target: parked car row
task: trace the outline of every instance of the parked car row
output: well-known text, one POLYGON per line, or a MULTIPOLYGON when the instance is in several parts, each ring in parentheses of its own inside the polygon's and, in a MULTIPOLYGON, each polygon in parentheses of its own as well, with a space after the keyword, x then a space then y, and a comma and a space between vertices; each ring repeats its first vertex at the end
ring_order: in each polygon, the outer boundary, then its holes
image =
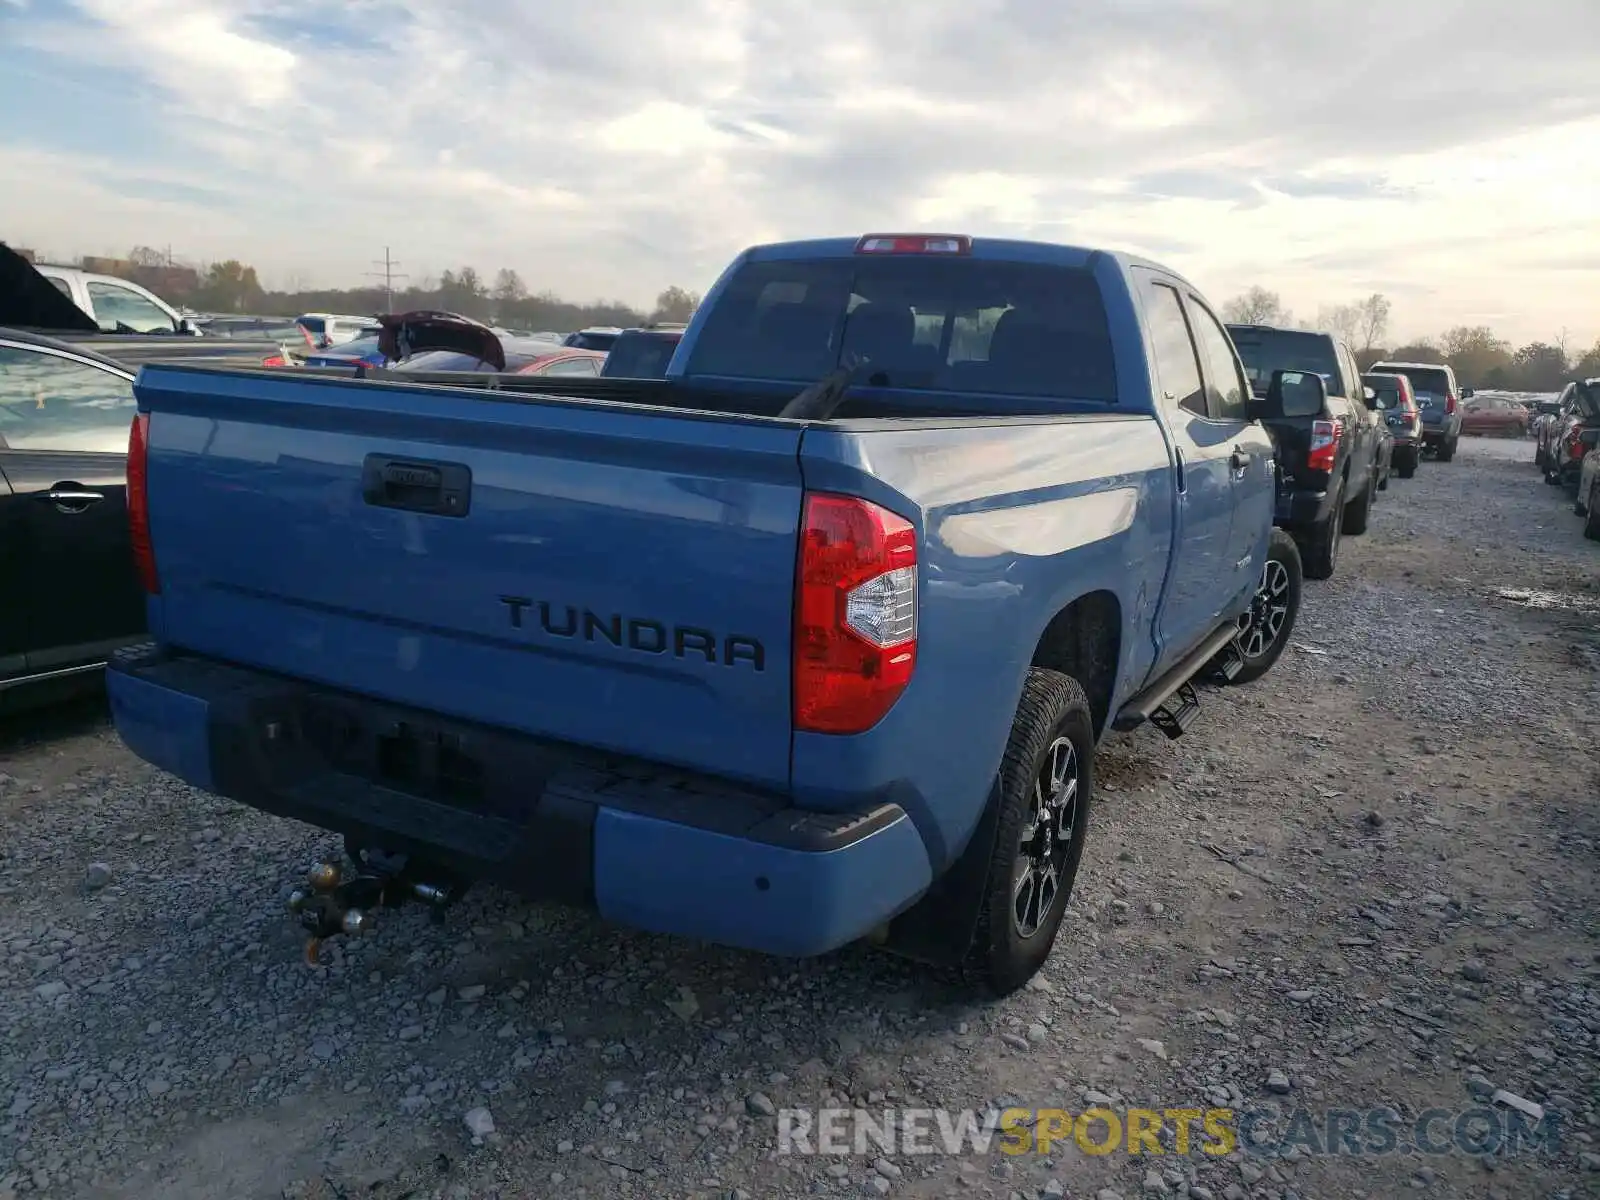
POLYGON ((1600 377, 1570 382, 1553 405, 1555 411, 1543 415, 1536 434, 1534 462, 1548 484, 1561 487, 1571 496, 1575 513, 1585 519, 1584 532, 1589 539, 1600 540, 1600 377))
POLYGON ((1267 424, 1274 438, 1279 477, 1275 521, 1293 536, 1301 550, 1306 578, 1327 579, 1335 573, 1342 537, 1363 535, 1378 494, 1387 490, 1391 474, 1412 478, 1426 452, 1441 462, 1452 461, 1463 427, 1462 401, 1474 393, 1458 386, 1450 366, 1383 361, 1361 374, 1351 347, 1332 333, 1236 323, 1227 327, 1254 390, 1260 396, 1281 371, 1290 373, 1283 414, 1267 424))

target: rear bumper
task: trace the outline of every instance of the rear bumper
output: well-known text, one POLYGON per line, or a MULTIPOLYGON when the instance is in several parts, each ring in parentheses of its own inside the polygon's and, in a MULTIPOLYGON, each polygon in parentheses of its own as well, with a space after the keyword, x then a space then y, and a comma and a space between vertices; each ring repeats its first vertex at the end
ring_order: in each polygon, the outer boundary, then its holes
POLYGON ((1332 494, 1324 490, 1297 490, 1281 491, 1277 494, 1275 523, 1280 527, 1292 530, 1307 530, 1322 523, 1329 515, 1332 505, 1332 494))
POLYGON ((532 898, 589 907, 623 925, 780 955, 813 956, 852 942, 910 906, 932 882, 926 847, 904 811, 887 802, 860 812, 827 813, 795 808, 779 797, 653 765, 626 762, 504 731, 449 720, 209 660, 164 654, 149 645, 116 655, 107 668, 107 688, 118 733, 137 755, 195 786, 274 814, 351 836, 359 842, 426 858, 469 879, 497 883, 532 898))

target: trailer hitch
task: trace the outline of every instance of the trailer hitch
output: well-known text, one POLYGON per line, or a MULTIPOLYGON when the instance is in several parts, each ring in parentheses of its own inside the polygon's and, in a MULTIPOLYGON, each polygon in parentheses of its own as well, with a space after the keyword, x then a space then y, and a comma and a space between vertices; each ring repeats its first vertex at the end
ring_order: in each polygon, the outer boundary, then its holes
POLYGON ((318 862, 308 872, 304 887, 296 889, 289 897, 289 908, 308 935, 304 959, 309 966, 318 966, 321 944, 337 936, 360 936, 375 928, 377 911, 414 900, 429 906, 431 920, 442 923, 445 909, 459 897, 461 890, 454 882, 416 874, 405 857, 369 854, 351 866, 332 859, 318 862))

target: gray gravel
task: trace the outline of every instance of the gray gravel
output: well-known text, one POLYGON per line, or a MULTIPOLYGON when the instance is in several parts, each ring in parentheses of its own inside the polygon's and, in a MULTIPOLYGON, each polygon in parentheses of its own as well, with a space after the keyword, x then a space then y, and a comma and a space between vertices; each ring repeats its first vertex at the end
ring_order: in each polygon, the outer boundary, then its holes
POLYGON ((331 947, 323 970, 306 969, 282 901, 309 861, 335 848, 328 836, 203 796, 138 764, 91 711, 13 722, 0 767, 0 1196, 241 1197, 805 1196, 824 1195, 1088 1197, 1575 1196, 1593 1184, 1600 1145, 1600 965, 1594 609, 1600 601, 1600 550, 1583 541, 1563 496, 1539 482, 1523 443, 1465 442, 1459 459, 1393 482, 1331 582, 1311 585, 1293 647, 1266 681, 1206 696, 1203 718, 1181 743, 1145 730, 1104 747, 1100 805, 1063 941, 1034 986, 1000 1004, 861 948, 798 964, 621 931, 587 917, 475 891, 439 926, 414 909, 391 914, 372 937, 331 947), (776 1110, 793 1105, 943 1106, 1088 1105, 1463 1108, 1501 1090, 1560 1114, 1568 1135, 1558 1156, 1371 1160, 1043 1155, 800 1157, 774 1154, 776 1110))

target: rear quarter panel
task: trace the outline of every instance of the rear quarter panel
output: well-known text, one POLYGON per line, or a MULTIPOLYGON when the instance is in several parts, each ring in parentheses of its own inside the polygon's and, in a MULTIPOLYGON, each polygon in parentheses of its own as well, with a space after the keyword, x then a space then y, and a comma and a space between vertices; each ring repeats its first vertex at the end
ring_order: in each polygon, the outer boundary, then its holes
POLYGON ((1156 653, 1151 634, 1171 552, 1174 501, 1169 449, 1162 428, 1150 416, 1080 416, 986 424, 855 432, 821 426, 807 432, 801 454, 806 489, 862 495, 915 523, 921 543, 918 662, 907 692, 877 727, 857 737, 795 734, 791 781, 799 802, 821 809, 859 804, 865 791, 896 802, 913 817, 936 870, 962 850, 981 813, 1006 744, 1031 659, 1050 620, 1074 600, 1101 591, 1115 598, 1121 625, 1112 710, 1145 681, 1156 653))

